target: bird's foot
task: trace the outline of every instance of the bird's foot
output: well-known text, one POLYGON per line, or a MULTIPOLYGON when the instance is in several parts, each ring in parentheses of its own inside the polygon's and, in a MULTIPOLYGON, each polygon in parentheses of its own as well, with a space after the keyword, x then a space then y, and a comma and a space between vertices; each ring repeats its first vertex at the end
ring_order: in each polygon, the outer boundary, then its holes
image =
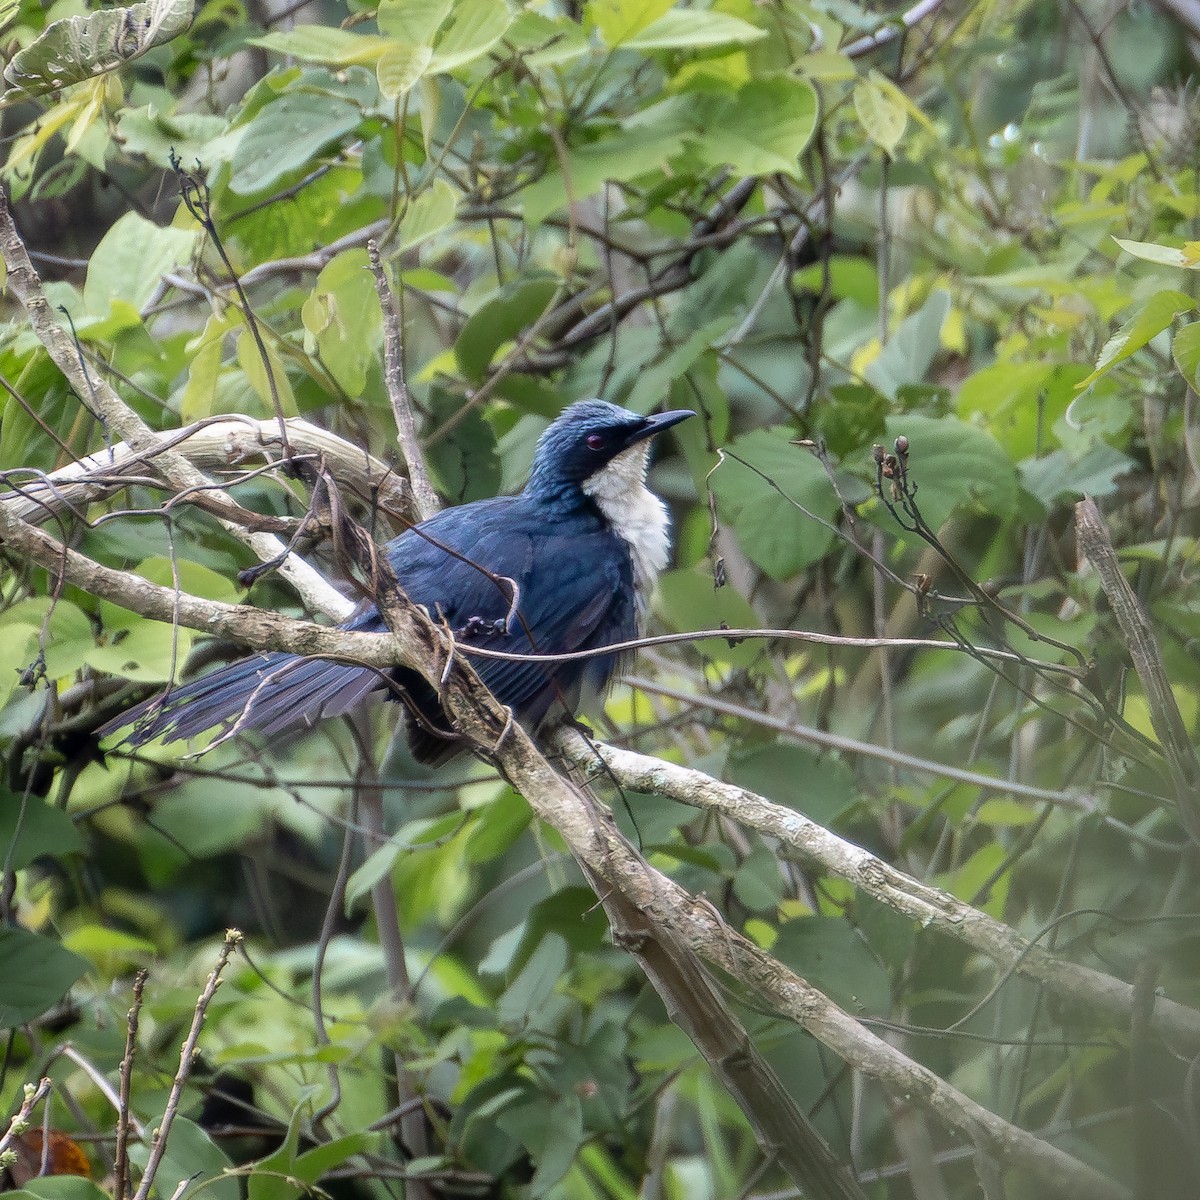
POLYGON ((483 636, 502 636, 508 633, 507 621, 503 618, 490 620, 477 615, 471 615, 466 621, 455 633, 456 637, 464 639, 483 636))

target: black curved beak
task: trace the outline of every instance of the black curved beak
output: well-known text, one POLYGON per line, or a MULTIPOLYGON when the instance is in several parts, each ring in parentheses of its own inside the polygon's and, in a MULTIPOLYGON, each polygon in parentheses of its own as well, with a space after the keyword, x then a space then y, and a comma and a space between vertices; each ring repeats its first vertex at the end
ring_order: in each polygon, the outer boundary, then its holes
POLYGON ((656 436, 673 426, 696 415, 693 410, 674 410, 663 413, 652 414, 644 418, 644 423, 640 428, 633 430, 627 440, 625 445, 630 446, 647 439, 656 436))

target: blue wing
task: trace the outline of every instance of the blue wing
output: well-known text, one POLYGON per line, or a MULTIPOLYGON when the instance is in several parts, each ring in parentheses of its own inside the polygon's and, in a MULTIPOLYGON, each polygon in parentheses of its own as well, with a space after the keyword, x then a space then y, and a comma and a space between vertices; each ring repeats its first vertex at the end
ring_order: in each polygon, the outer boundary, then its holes
MULTIPOLYGON (((591 514, 577 513, 556 520, 517 496, 447 510, 389 543, 385 550, 407 596, 454 632, 460 644, 520 654, 591 650, 637 636, 632 567, 626 546, 591 514)), ((347 712, 371 691, 387 683, 375 670, 274 652, 236 662, 135 707, 99 730, 102 736, 136 723, 129 740, 135 746, 158 737, 187 738, 219 725, 271 734, 347 712)), ((488 688, 526 727, 535 728, 556 703, 570 711, 583 691, 602 691, 616 667, 616 655, 602 655, 570 663, 470 659, 488 688)), ((433 689, 416 673, 401 669, 392 674, 410 705, 410 745, 417 759, 434 763, 453 757, 460 749, 433 689)), ((383 620, 373 605, 363 607, 344 628, 382 631, 383 620)))

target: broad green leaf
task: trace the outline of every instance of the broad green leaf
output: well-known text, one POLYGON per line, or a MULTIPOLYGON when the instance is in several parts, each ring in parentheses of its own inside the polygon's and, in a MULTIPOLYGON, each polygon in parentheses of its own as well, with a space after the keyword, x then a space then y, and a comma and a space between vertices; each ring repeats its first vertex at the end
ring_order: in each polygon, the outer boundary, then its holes
POLYGON ((21 601, 6 610, 0 623, 0 632, 9 626, 34 627, 40 633, 45 625, 44 647, 46 676, 52 680, 64 678, 87 666, 96 649, 96 644, 90 620, 79 608, 67 601, 53 601, 47 597, 37 597, 21 601))
POLYGON ((4 78, 16 87, 28 92, 56 90, 117 68, 142 56, 151 49, 175 38, 192 24, 193 0, 149 0, 126 8, 114 8, 54 21, 27 47, 15 54, 4 71, 4 78))
POLYGON ((936 127, 911 97, 890 78, 876 68, 871 68, 866 78, 895 104, 901 107, 908 115, 929 132, 937 133, 936 127))
POLYGON ((1081 390, 1144 347, 1155 337, 1169 327, 1176 317, 1183 313, 1195 311, 1197 304, 1193 298, 1182 292, 1168 289, 1155 293, 1108 341, 1102 349, 1095 370, 1077 385, 1081 390))
POLYGON ((869 138, 889 155, 893 154, 907 126, 907 113, 905 107, 897 101, 894 95, 884 89, 872 78, 861 78, 856 84, 853 91, 854 106, 862 128, 869 138))
POLYGON ((692 123, 696 133, 695 149, 704 161, 714 166, 729 165, 744 175, 764 175, 780 172, 796 178, 802 177, 797 157, 808 144, 816 128, 818 101, 815 89, 805 80, 785 76, 751 81, 732 96, 720 93, 700 93, 694 97, 692 123))
POLYGON ((0 926, 0 978, 5 982, 0 991, 0 1028, 8 1028, 34 1019, 55 1005, 67 991, 88 969, 89 964, 77 955, 65 949, 56 941, 17 926, 0 926))
POLYGON ((923 381, 940 348, 940 335, 951 305, 948 293, 936 290, 922 308, 905 319, 893 333, 887 344, 867 366, 864 372, 866 379, 886 396, 894 400, 902 386, 923 381))
POLYGON ((671 10, 622 41, 623 48, 646 51, 705 48, 730 44, 747 44, 767 37, 767 31, 737 17, 710 9, 689 8, 671 10))
POLYGON ((374 65, 388 45, 388 39, 374 35, 359 34, 329 26, 303 25, 290 30, 272 32, 257 38, 248 39, 249 44, 256 45, 299 60, 339 67, 354 65, 374 65))
POLYGON ((36 624, 25 621, 5 621, 0 618, 0 705, 4 704, 18 685, 22 674, 37 657, 39 628, 36 624))
POLYGON ((237 342, 237 354, 238 362, 255 392, 265 405, 268 412, 274 413, 276 400, 285 416, 297 416, 296 401, 282 361, 269 343, 265 345, 266 356, 264 361, 263 354, 250 331, 245 329, 239 336, 237 342))
POLYGON ((731 754, 726 767, 725 778, 788 808, 793 809, 824 825, 830 825, 859 798, 853 774, 838 756, 787 743, 773 743, 731 754))
POLYGON ((4 0, 0 5, 0 32, 8 27, 20 11, 20 0, 4 0))
POLYGON ((230 190, 242 195, 253 194, 274 185, 289 173, 311 164, 313 157, 359 125, 361 114, 355 105, 336 96, 318 92, 289 91, 261 111, 255 118, 238 144, 231 161, 230 190))
MULTIPOLYGON (((729 586, 715 588, 711 570, 680 569, 665 573, 659 580, 657 608, 667 625, 674 631, 690 632, 708 628, 720 628, 722 623, 731 628, 758 628, 760 622, 753 608, 735 587, 729 586)), ((726 638, 715 638, 689 644, 689 650, 711 661, 745 668, 764 654, 764 642, 750 640, 731 646, 726 638)))
POLYGON ((90 1179, 81 1176, 61 1175, 48 1175, 28 1180, 22 1189, 10 1193, 10 1200, 49 1200, 111 1200, 110 1194, 102 1189, 90 1179))
MULTIPOLYGON (((660 130, 636 128, 583 148, 569 151, 568 162, 572 197, 577 203, 591 196, 607 181, 628 182, 660 169, 667 160, 683 148, 685 135, 677 129, 660 130)), ((554 169, 518 194, 526 219, 533 226, 567 203, 567 188, 558 170, 554 169)))
POLYGON ((896 414, 887 419, 885 437, 888 446, 900 435, 908 436, 910 448, 908 468, 910 480, 918 486, 916 501, 928 524, 936 531, 956 511, 964 509, 984 513, 998 520, 1008 519, 1015 513, 1019 498, 1017 473, 1010 457, 989 433, 949 416, 935 418, 916 414, 896 414))
POLYGON ((163 274, 188 263, 196 243, 197 233, 193 230, 159 226, 132 211, 124 214, 110 227, 91 257, 84 286, 84 302, 88 312, 96 316, 107 316, 113 300, 124 300, 138 311, 147 303, 158 287, 163 274))
POLYGON ((537 1168, 529 1186, 530 1200, 539 1200, 564 1178, 571 1167, 585 1139, 581 1098, 573 1092, 560 1098, 550 1109, 542 1128, 544 1139, 537 1153, 537 1168))
POLYGON ((396 236, 396 250, 405 250, 417 245, 448 226, 454 221, 459 195, 453 186, 443 178, 437 177, 430 186, 412 197, 404 210, 396 236))
POLYGON ((1118 238, 1114 236, 1113 240, 1126 252, 1138 258, 1161 265, 1191 269, 1200 268, 1200 256, 1187 253, 1183 249, 1157 244, 1118 238))
POLYGON ((1104 441, 1099 441, 1078 458, 1065 449, 1060 449, 1042 457, 1022 463, 1020 467, 1023 484, 1026 490, 1048 508, 1063 495, 1079 498, 1086 494, 1095 497, 1110 495, 1116 491, 1121 477, 1136 469, 1137 463, 1104 441))
POLYGON ((347 916, 351 915, 358 901, 364 896, 383 878, 389 873, 400 854, 410 849, 409 845, 397 838, 392 838, 372 852, 362 864, 352 873, 347 882, 344 899, 344 909, 347 916))
POLYGON ((807 980, 852 1013, 880 1014, 887 1011, 891 999, 887 973, 862 939, 847 921, 831 917, 811 916, 784 923, 771 952, 784 963, 803 973, 807 980))
POLYGON ((452 22, 437 42, 430 70, 439 72, 450 71, 467 64, 484 55, 502 38, 512 21, 512 15, 503 0, 455 0, 452 22))
MULTIPOLYGON (((0 862, 13 871, 22 869, 41 856, 61 857, 82 851, 85 846, 77 828, 67 813, 35 796, 23 798, 0 785, 0 862)), ((0 638, 0 646, 7 638, 7 630, 0 638)))
POLYGON ((352 248, 337 255, 320 272, 311 295, 302 311, 305 326, 315 342, 321 360, 348 395, 357 398, 363 394, 371 366, 378 354, 382 329, 382 314, 366 251, 352 248))
POLYGON ((218 394, 218 385, 222 363, 225 338, 238 321, 236 314, 231 312, 223 315, 214 314, 210 315, 201 334, 191 340, 187 348, 192 357, 188 367, 188 376, 179 398, 180 417, 184 424, 200 420, 213 414, 218 394))
POLYGON ((560 281, 555 277, 541 276, 517 281, 503 287, 473 314, 463 327, 455 344, 455 355, 460 368, 469 380, 477 384, 482 382, 496 353, 503 344, 516 338, 542 315, 560 288, 560 281))
POLYGON ((238 1200, 242 1193, 238 1178, 231 1171, 232 1164, 225 1154, 202 1127, 185 1117, 177 1116, 173 1122, 157 1177, 160 1194, 179 1200, 194 1197, 203 1197, 207 1200, 238 1200))
POLYGON ((1194 390, 1200 387, 1200 320, 1181 327, 1175 334, 1172 344, 1172 354, 1177 367, 1187 383, 1194 390))
POLYGON ((389 44, 376 63, 376 72, 381 94, 385 100, 393 100, 410 90, 422 76, 432 60, 432 50, 427 46, 396 41, 389 44))
POLYGON ((782 426, 756 431, 735 439, 727 448, 750 466, 729 456, 710 479, 722 512, 731 520, 743 550, 764 572, 776 579, 787 579, 821 558, 832 543, 834 532, 824 523, 832 520, 839 503, 824 469, 808 451, 792 444, 795 432, 782 426))
POLYGON ((496 1003, 496 1012, 501 1023, 520 1029, 536 1017, 539 1011, 555 992, 566 971, 569 957, 567 943, 556 934, 549 934, 543 938, 517 975, 507 987, 496 1003))
POLYGON ((671 9, 674 0, 591 0, 587 7, 587 13, 607 46, 615 48, 660 18, 671 9))
POLYGON ((156 954, 157 948, 154 943, 121 930, 114 929, 93 923, 79 925, 64 935, 62 943, 65 948, 81 956, 110 976, 127 967, 140 965, 156 954))
POLYGON ((381 33, 389 37, 399 39, 412 45, 432 47, 434 36, 451 10, 453 0, 382 0, 376 13, 376 20, 381 33))

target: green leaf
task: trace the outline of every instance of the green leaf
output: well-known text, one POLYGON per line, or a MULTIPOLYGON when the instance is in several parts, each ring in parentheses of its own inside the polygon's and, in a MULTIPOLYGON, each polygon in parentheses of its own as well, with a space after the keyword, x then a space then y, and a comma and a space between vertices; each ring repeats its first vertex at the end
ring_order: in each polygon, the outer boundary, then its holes
POLYGON ((928 524, 936 530, 956 511, 966 509, 987 514, 999 520, 1007 519, 1015 513, 1019 499, 1019 488, 1015 467, 1009 457, 991 434, 949 416, 936 418, 915 414, 889 416, 884 437, 889 445, 900 435, 908 436, 910 447, 908 470, 910 480, 918 486, 917 503, 928 524))
MULTIPOLYGON (((711 570, 698 568, 669 571, 659 578, 657 607, 667 625, 675 631, 684 632, 720 627, 722 623, 731 628, 758 628, 761 624, 754 609, 735 587, 729 586, 715 588, 711 570)), ((689 650, 700 654, 710 661, 746 668, 764 654, 764 642, 751 640, 732 646, 724 638, 714 638, 689 644, 689 650)))
POLYGON ((951 306, 950 295, 940 290, 933 293, 922 308, 905 319, 893 333, 886 345, 864 371, 867 380, 886 396, 894 400, 902 386, 923 381, 940 348, 940 334, 951 306))
POLYGON ((357 902, 390 872, 400 854, 411 848, 398 838, 392 838, 372 852, 366 859, 350 876, 345 889, 344 906, 347 917, 351 914, 357 902))
POLYGON ((569 955, 567 944, 562 938, 554 934, 548 934, 539 944, 523 967, 496 1002, 496 1014, 501 1023, 516 1028, 521 1028, 534 1019, 556 990, 566 971, 569 955))
POLYGON ((731 782, 755 792, 776 803, 803 813, 823 825, 830 825, 848 808, 856 802, 858 795, 852 772, 838 756, 786 743, 776 743, 731 754, 726 769, 726 778, 731 782))
POLYGON ((188 343, 187 350, 192 355, 187 378, 179 398, 180 417, 183 422, 188 423, 200 420, 213 414, 217 400, 225 337, 238 322, 237 312, 230 310, 223 314, 213 314, 208 317, 203 332, 188 343))
POLYGON ((873 78, 862 78, 854 85, 853 96, 855 111, 866 135, 889 155, 893 153, 905 130, 907 123, 907 112, 891 93, 886 91, 873 78))
POLYGON ((1180 328, 1173 337, 1172 354, 1177 367, 1187 383, 1194 390, 1200 387, 1200 322, 1193 322, 1180 328))
POLYGON ((39 625, 30 622, 6 620, 0 615, 0 706, 6 702, 18 685, 22 674, 38 655, 39 625))
POLYGON ((419 244, 454 222, 459 194, 449 182, 439 177, 433 181, 432 185, 411 197, 400 221, 396 237, 396 251, 409 249, 419 244))
POLYGON ((249 330, 245 330, 239 336, 237 342, 237 354, 238 362, 252 388, 269 412, 275 412, 276 397, 285 416, 297 416, 296 401, 282 361, 270 343, 265 345, 265 361, 262 351, 249 330))
POLYGON ((767 37, 767 31, 737 17, 711 9, 688 8, 684 9, 672 9, 627 37, 621 43, 625 48, 645 51, 707 48, 721 45, 748 44, 767 37))
POLYGON ((437 43, 429 70, 439 72, 451 71, 483 56, 503 37, 512 21, 512 15, 503 0, 457 0, 453 7, 453 20, 437 43))
POLYGON ((88 665, 97 647, 90 620, 79 608, 67 601, 54 601, 42 596, 21 601, 7 609, 0 619, 0 632, 11 626, 34 626, 40 632, 45 624, 44 650, 46 675, 52 680, 63 679, 88 665))
POLYGON ((33 1020, 55 1005, 67 991, 88 970, 89 964, 85 960, 65 949, 56 941, 19 927, 0 927, 0 977, 4 982, 0 992, 0 1028, 7 1028, 33 1020))
POLYGON ((314 340, 322 362, 349 396, 357 398, 363 395, 370 369, 377 357, 382 337, 382 313, 365 249, 351 249, 338 254, 321 270, 308 301, 303 306, 302 314, 305 326, 314 340))
POLYGON ((803 973, 805 978, 852 1013, 880 1014, 886 1012, 892 1000, 886 972, 854 929, 844 920, 831 917, 810 916, 783 924, 771 952, 784 963, 803 973))
POLYGON ((434 36, 451 10, 453 0, 382 0, 376 13, 376 20, 380 30, 386 36, 402 40, 414 46, 432 46, 434 36))
POLYGON ((1118 487, 1117 479, 1137 468, 1136 462, 1105 442, 1098 442, 1079 457, 1064 449, 1057 450, 1041 458, 1033 459, 1021 464, 1021 474, 1024 488, 1048 508, 1062 496, 1078 498, 1087 495, 1098 497, 1114 494, 1118 487))
POLYGON ((712 477, 712 486, 723 513, 732 520, 741 548, 762 570, 775 579, 788 578, 820 559, 832 544, 834 533, 820 521, 831 521, 838 508, 838 500, 823 468, 807 450, 791 444, 794 432, 783 426, 750 433, 734 440, 727 448, 750 466, 729 457, 712 477))
POLYGON ((520 279, 504 286, 476 311, 463 327, 455 344, 455 355, 460 368, 470 381, 477 384, 482 382, 495 355, 502 345, 516 338, 543 314, 559 290, 560 282, 556 277, 537 276, 532 278, 520 279))
POLYGON ((385 100, 393 100, 409 91, 420 79, 431 62, 433 55, 430 47, 397 41, 389 44, 376 63, 376 72, 381 94, 385 100))
POLYGON ((1159 244, 1122 239, 1114 236, 1113 240, 1126 252, 1140 259, 1161 265, 1191 269, 1200 268, 1200 259, 1188 254, 1184 250, 1159 244))
POLYGON ((102 317, 109 313, 114 300, 123 300, 139 311, 157 290, 163 274, 189 262, 198 237, 195 230, 158 226, 134 212, 128 212, 118 219, 108 230, 93 253, 88 267, 83 294, 88 313, 102 317))
POLYGON ((115 8, 54 21, 27 47, 15 54, 4 71, 4 78, 16 87, 28 92, 56 90, 117 68, 140 57, 156 46, 166 43, 185 31, 192 22, 193 0, 149 0, 126 8, 115 8))
POLYGON ((64 947, 86 959, 106 974, 111 976, 126 968, 141 965, 156 954, 157 948, 153 942, 122 931, 95 924, 83 924, 65 934, 62 943, 64 947))
MULTIPOLYGON (((62 857, 84 850, 84 842, 74 823, 66 812, 35 797, 22 798, 0 785, 0 859, 9 870, 21 870, 41 856, 62 857)), ((0 645, 7 639, 6 632, 0 639, 0 645)))
POLYGON ((110 1195, 90 1179, 80 1176, 59 1175, 55 1176, 49 1175, 29 1180, 22 1189, 8 1194, 11 1200, 21 1197, 25 1200, 111 1200, 110 1195))
POLYGON ((1077 386, 1081 389, 1087 386, 1141 349, 1160 333, 1167 329, 1178 315, 1196 310, 1196 300, 1184 293, 1166 288, 1154 294, 1142 306, 1106 343, 1099 356, 1096 369, 1077 386))
POLYGON ((271 32, 260 37, 247 39, 248 43, 303 61, 338 67, 354 65, 374 65, 388 46, 389 40, 375 35, 359 34, 329 26, 313 25, 302 25, 290 30, 271 32))
MULTIPOLYGON (((183 1116, 176 1116, 171 1126, 171 1131, 156 1180, 159 1194, 177 1200, 199 1196, 212 1200, 240 1200, 241 1190, 237 1176, 231 1173, 232 1163, 201 1126, 183 1116), (181 1192, 177 1190, 185 1181, 187 1185, 181 1192)), ((158 1126, 154 1120, 149 1127, 158 1126)))
MULTIPOLYGON (((684 149, 685 135, 680 129, 652 127, 631 129, 589 146, 569 151, 567 161, 573 199, 578 202, 592 196, 607 181, 628 182, 661 169, 668 159, 684 149)), ((567 191, 560 171, 553 169, 519 193, 520 202, 528 224, 535 225, 567 203, 567 191)))
POLYGON ((587 7, 587 14, 592 20, 605 43, 611 48, 615 48, 650 25, 671 9, 674 0, 592 0, 587 7))
POLYGON ((806 80, 781 76, 750 81, 733 96, 721 93, 700 93, 694 97, 692 122, 697 134, 696 148, 704 161, 714 166, 729 165, 744 175, 765 175, 777 172, 802 179, 798 158, 815 133, 819 106, 816 91, 806 80))
POLYGON ((261 111, 255 118, 238 144, 231 161, 230 190, 241 195, 257 193, 275 184, 291 172, 310 164, 312 157, 357 127, 362 116, 357 107, 344 99, 323 92, 289 91, 261 111))

